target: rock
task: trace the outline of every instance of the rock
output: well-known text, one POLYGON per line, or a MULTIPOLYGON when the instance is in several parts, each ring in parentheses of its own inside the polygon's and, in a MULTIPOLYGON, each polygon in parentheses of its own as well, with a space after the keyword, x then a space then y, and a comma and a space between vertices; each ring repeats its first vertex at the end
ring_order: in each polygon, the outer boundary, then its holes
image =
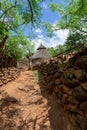
POLYGON ((3 83, 0 79, 0 86, 4 85, 3 84, 3 83))
POLYGON ((74 124, 74 129, 72 130, 86 130, 87 128, 87 44, 86 47, 82 50, 76 53, 73 54, 75 55, 67 55, 67 56, 65 60, 61 60, 61 58, 57 57, 52 59, 52 61, 47 64, 42 63, 44 64, 41 67, 40 72, 41 70, 43 80, 44 80, 48 87, 49 92, 50 91, 56 95, 58 99, 58 103, 61 104, 62 107, 64 107, 64 110, 67 111, 68 115, 71 114, 73 118, 74 124))
POLYGON ((59 91, 59 89, 57 85, 54 89, 54 93, 58 93, 59 91))
POLYGON ((5 102, 10 102, 17 103, 18 101, 16 98, 8 96, 5 96, 7 97, 0 99, 5 102))
POLYGON ((77 58, 75 56, 71 58, 70 57, 68 64, 69 67, 73 67, 75 62, 77 58))
POLYGON ((62 102, 64 104, 68 104, 69 103, 68 100, 68 96, 69 95, 66 94, 62 95, 61 103, 62 102))
POLYGON ((71 88, 73 88, 79 85, 80 84, 77 78, 76 80, 74 77, 74 69, 68 69, 66 72, 65 70, 61 78, 62 79, 62 83, 68 87, 71 88))
POLYGON ((87 92, 87 82, 86 82, 84 83, 83 83, 80 85, 84 90, 85 91, 87 92))
POLYGON ((3 68, 0 73, 0 86, 1 86, 11 81, 19 76, 20 71, 18 71, 18 69, 13 67, 12 68, 8 68, 7 70, 7 68, 3 68))
POLYGON ((78 105, 79 103, 73 96, 69 96, 68 99, 68 103, 71 103, 75 105, 78 105))
POLYGON ((61 72, 56 72, 54 75, 55 78, 60 78, 61 77, 63 73, 61 72))
POLYGON ((69 92, 70 88, 66 87, 68 86, 62 85, 62 92, 68 94, 69 94, 69 92))
POLYGON ((81 102, 83 101, 87 101, 87 93, 79 86, 73 89, 73 94, 72 94, 75 98, 76 99, 81 102))
POLYGON ((84 82, 86 79, 86 74, 85 70, 78 69, 80 70, 74 70, 74 75, 79 81, 84 82))
POLYGON ((86 102, 82 102, 80 105, 80 110, 85 111, 87 112, 87 100, 86 102))
POLYGON ((83 69, 87 70, 87 55, 85 55, 80 57, 76 60, 75 65, 75 66, 81 69, 83 69))
POLYGON ((84 111, 84 115, 87 120, 87 111, 84 111))
POLYGON ((49 92, 51 92, 52 93, 55 87, 54 81, 51 81, 48 85, 49 92))
POLYGON ((75 118, 75 120, 78 125, 79 127, 80 125, 81 130, 87 130, 87 120, 83 117, 79 115, 76 115, 75 118))
POLYGON ((55 84, 57 85, 61 83, 61 78, 60 80, 59 78, 55 80, 55 84))
POLYGON ((76 113, 78 113, 78 107, 76 105, 70 104, 65 104, 64 107, 64 111, 68 111, 76 113))
POLYGON ((65 75, 62 79, 63 84, 70 88, 74 88, 80 84, 78 80, 74 80, 73 78, 73 81, 71 80, 66 76, 65 78, 65 75))

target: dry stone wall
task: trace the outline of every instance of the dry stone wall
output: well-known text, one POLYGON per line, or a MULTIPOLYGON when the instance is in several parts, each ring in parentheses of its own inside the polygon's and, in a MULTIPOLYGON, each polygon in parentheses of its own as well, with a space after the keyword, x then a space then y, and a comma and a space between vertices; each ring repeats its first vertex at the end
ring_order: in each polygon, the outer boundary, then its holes
POLYGON ((19 76, 20 72, 17 68, 13 67, 9 68, 2 68, 0 71, 0 86, 1 86, 13 80, 19 76))
POLYGON ((69 114, 70 119, 73 125, 73 129, 76 130, 87 130, 87 48, 84 49, 76 54, 71 58, 68 61, 67 58, 61 60, 61 63, 60 60, 57 58, 53 59, 48 62, 42 63, 39 67, 39 72, 41 75, 41 79, 43 82, 43 83, 49 91, 49 92, 53 93, 57 96, 58 100, 58 103, 62 105, 64 109, 65 112, 66 110, 69 114))
MULTIPOLYGON (((4 68, 13 67, 17 67, 17 62, 15 56, 9 57, 8 57, 3 53, 5 52, 0 52, 0 68, 4 68)), ((1 51, 1 50, 0 49, 0 51, 1 51)))

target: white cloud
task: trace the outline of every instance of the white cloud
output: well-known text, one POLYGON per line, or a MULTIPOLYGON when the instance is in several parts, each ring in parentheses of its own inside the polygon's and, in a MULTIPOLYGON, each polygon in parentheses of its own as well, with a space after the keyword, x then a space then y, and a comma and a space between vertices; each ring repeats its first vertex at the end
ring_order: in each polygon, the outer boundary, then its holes
POLYGON ((60 38, 59 39, 60 44, 64 44, 65 41, 68 35, 69 31, 70 30, 64 29, 66 30, 59 30, 55 32, 54 33, 56 38, 60 38))
POLYGON ((35 30, 35 33, 37 33, 41 34, 42 32, 42 30, 38 28, 38 29, 35 30))
POLYGON ((43 4, 43 8, 46 9, 47 9, 47 6, 45 2, 43 4))
POLYGON ((69 30, 65 29, 66 30, 59 30, 53 33, 56 35, 51 38, 47 37, 46 37, 42 34, 42 30, 38 29, 34 31, 37 33, 38 33, 38 37, 33 40, 33 41, 35 44, 36 49, 41 43, 45 45, 47 47, 56 47, 58 45, 63 45, 68 35, 69 30))

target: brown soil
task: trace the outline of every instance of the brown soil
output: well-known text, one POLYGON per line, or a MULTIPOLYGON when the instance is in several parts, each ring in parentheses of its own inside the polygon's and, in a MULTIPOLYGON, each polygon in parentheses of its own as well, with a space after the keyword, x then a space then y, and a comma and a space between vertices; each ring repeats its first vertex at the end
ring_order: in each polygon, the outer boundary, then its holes
POLYGON ((37 83, 37 72, 35 71, 26 71, 28 70, 21 72, 20 76, 18 78, 11 82, 1 87, 0 90, 1 93, 0 98, 1 99, 4 99, 5 102, 4 105, 0 104, 4 107, 0 108, 2 112, 0 112, 0 130, 73 130, 72 126, 68 118, 69 118, 67 113, 64 112, 62 106, 58 104, 58 100, 56 99, 55 95, 49 94, 46 89, 41 83, 37 83), (6 100, 3 98, 7 98, 5 97, 14 97, 17 101, 17 103, 10 101, 10 98, 7 102, 7 107, 6 104, 6 100))

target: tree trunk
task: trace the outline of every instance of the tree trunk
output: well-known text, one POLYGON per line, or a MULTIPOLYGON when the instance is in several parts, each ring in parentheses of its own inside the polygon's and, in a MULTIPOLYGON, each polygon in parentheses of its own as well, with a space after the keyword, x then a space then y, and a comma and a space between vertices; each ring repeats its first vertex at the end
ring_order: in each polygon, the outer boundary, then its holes
POLYGON ((5 44, 7 39, 8 39, 8 38, 7 34, 2 41, 0 45, 0 49, 2 49, 3 48, 5 44))

